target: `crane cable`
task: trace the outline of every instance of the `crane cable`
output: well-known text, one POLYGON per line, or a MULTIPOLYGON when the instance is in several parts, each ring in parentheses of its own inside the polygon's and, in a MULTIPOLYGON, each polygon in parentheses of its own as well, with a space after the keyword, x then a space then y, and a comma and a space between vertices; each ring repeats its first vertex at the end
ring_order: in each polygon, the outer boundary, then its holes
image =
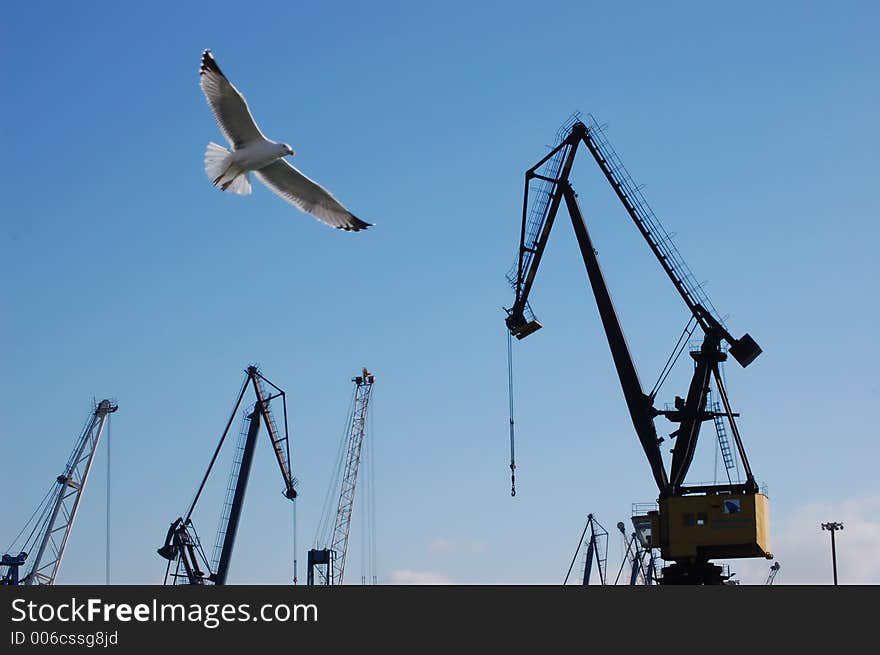
MULTIPOLYGON (((292 511, 292 541, 293 569, 293 576, 292 581, 294 586, 298 584, 298 563, 297 559, 298 545, 297 520, 297 504, 296 499, 291 499, 292 511)), ((289 472, 292 480, 295 484, 296 479, 293 475, 293 461, 291 451, 291 446, 292 440, 289 436, 287 413, 286 396, 282 395, 284 418, 285 436, 288 437, 286 444, 287 450, 287 459, 289 472)))
POLYGON ((371 410, 368 418, 369 426, 367 446, 368 464, 367 488, 368 494, 369 542, 370 563, 369 561, 370 584, 376 584, 378 578, 377 555, 376 526, 376 497, 375 485, 376 481, 375 468, 375 449, 373 445, 375 438, 374 424, 375 406, 375 400, 371 399, 371 410))
POLYGON ((314 548, 329 547, 333 534, 338 507, 338 499, 347 451, 347 447, 353 414, 356 394, 352 394, 345 423, 331 474, 330 483, 327 487, 323 504, 318 528, 315 535, 314 548))
POLYGON ((362 467, 365 471, 361 476, 361 495, 364 509, 361 513, 362 534, 364 535, 361 541, 361 585, 375 584, 376 574, 376 536, 375 513, 375 479, 372 412, 370 412, 367 419, 370 425, 366 433, 363 446, 362 467))
POLYGON ((105 562, 105 584, 110 586, 110 534, 111 512, 111 438, 112 414, 107 414, 107 426, 106 447, 107 451, 106 504, 106 539, 105 562))
POLYGON ((514 438, 514 404, 513 381, 512 346, 512 337, 510 331, 506 329, 507 333, 508 376, 509 406, 510 455, 511 487, 511 497, 516 496, 515 481, 515 474, 516 466, 515 461, 514 438))
POLYGON ((54 495, 57 488, 58 482, 54 480, 48 491, 24 526, 6 549, 6 553, 11 553, 16 545, 21 542, 22 548, 26 552, 30 550, 29 545, 36 531, 48 520, 47 516, 49 509, 49 498, 54 495), (21 537, 37 516, 39 513, 40 517, 36 522, 26 540, 20 542, 21 537))
POLYGON ((297 511, 296 513, 297 503, 293 501, 292 506, 292 522, 293 526, 292 530, 293 548, 293 585, 298 585, 297 560, 297 511))
POLYGON ((653 399, 656 395, 662 385, 668 377, 672 369, 682 353, 698 324, 694 316, 691 316, 685 326, 669 357, 663 367, 657 381, 648 396, 653 399))
POLYGON ((211 471, 216 461, 236 414, 239 409, 250 379, 247 375, 243 382, 239 393, 237 402, 217 445, 201 482, 194 496, 187 512, 183 518, 189 520, 193 512, 207 481, 211 471))

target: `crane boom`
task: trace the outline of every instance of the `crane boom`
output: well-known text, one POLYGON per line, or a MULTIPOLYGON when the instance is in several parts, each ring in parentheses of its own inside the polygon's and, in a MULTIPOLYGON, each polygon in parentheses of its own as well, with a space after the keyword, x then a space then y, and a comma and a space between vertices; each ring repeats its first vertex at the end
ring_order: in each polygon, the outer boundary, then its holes
POLYGON ((693 315, 706 333, 715 333, 730 344, 732 354, 744 368, 762 353, 761 349, 747 333, 737 340, 727 331, 701 286, 697 284, 674 244, 653 213, 599 127, 592 120, 592 128, 583 127, 581 137, 629 215, 693 315))
POLYGON ((251 469, 260 423, 260 416, 256 408, 245 417, 246 434, 241 452, 241 457, 237 461, 233 472, 230 477, 229 489, 231 494, 222 514, 215 547, 217 557, 214 568, 213 581, 215 585, 225 585, 228 574, 229 567, 251 469))
POLYGON ((265 425, 285 484, 283 495, 291 501, 297 497, 296 484, 290 466, 289 439, 287 429, 286 393, 262 375, 256 366, 248 366, 246 376, 232 412, 195 496, 186 514, 175 520, 169 527, 164 544, 156 551, 169 562, 165 583, 204 584, 225 585, 250 473, 251 465, 261 422, 265 425), (208 561, 192 523, 192 515, 233 421, 239 410, 248 386, 252 387, 256 398, 253 410, 248 412, 237 455, 227 488, 227 497, 223 508, 215 546, 213 562, 208 561), (270 402, 278 397, 282 398, 284 417, 284 433, 279 430, 270 408, 270 402), (263 383, 272 388, 274 393, 267 393, 263 383), (172 562, 176 562, 173 574, 171 570, 172 562))
MULTIPOLYGON (((601 318, 633 424, 648 461, 657 486, 662 490, 666 489, 669 483, 663 463, 654 421, 653 398, 644 393, 622 329, 601 270, 596 253, 577 202, 576 196, 568 181, 564 180, 559 186, 563 192, 601 318)), ((576 153, 576 147, 572 147, 570 158, 576 153)))
POLYGON ((526 180, 518 275, 514 305, 508 312, 506 323, 511 333, 520 340, 541 327, 537 321, 527 321, 524 314, 533 282, 562 198, 564 197, 598 307, 614 362, 635 430, 649 463, 656 484, 661 491, 669 486, 659 447, 659 442, 654 422, 653 399, 644 393, 591 240, 573 190, 568 179, 578 148, 587 128, 581 123, 575 123, 564 139, 554 150, 526 172, 526 180), (530 239, 526 227, 530 183, 535 177, 549 185, 544 192, 550 199, 532 232, 539 235, 530 239), (558 177, 548 177, 535 172, 558 153, 563 156, 563 163, 557 167, 558 177))
POLYGON ((375 376, 364 367, 362 374, 351 379, 355 384, 355 393, 345 466, 330 549, 336 553, 333 559, 333 583, 338 585, 343 583, 343 579, 350 532, 350 528, 358 473, 364 437, 366 432, 366 416, 375 376))
POLYGON ((523 329, 530 325, 532 332, 541 326, 524 320, 523 314, 531 287, 559 205, 559 183, 568 179, 577 145, 583 142, 594 158, 624 207, 692 314, 706 333, 713 333, 730 344, 730 352, 744 368, 763 352, 756 342, 747 333, 739 339, 732 337, 716 314, 713 305, 694 278, 671 239, 657 219, 611 146, 593 119, 590 127, 577 120, 570 125, 570 130, 561 143, 527 172, 518 271, 515 281, 516 299, 510 313, 514 336, 524 339, 523 329), (530 182, 534 177, 550 185, 542 191, 552 199, 548 204, 540 197, 536 200, 531 223, 532 231, 528 230, 527 212, 530 182), (537 174, 537 170, 551 160, 549 176, 537 174), (566 161, 563 167, 552 165, 561 156, 566 161))
MULTIPOLYGON (((332 530, 329 534, 325 531, 329 523, 331 506, 326 505, 316 541, 330 544, 322 548, 313 548, 308 551, 308 561, 307 578, 308 584, 339 585, 343 583, 355 494, 363 444, 366 433, 366 422, 375 376, 363 367, 361 375, 351 379, 355 386, 347 435, 340 447, 340 463, 344 465, 332 530)), ((330 485, 327 500, 331 499, 330 493, 335 489, 339 479, 335 477, 330 485)))
POLYGON ((49 511, 44 514, 42 528, 31 533, 38 536, 34 542, 36 553, 32 560, 29 571, 19 578, 18 570, 27 560, 28 550, 22 550, 17 556, 3 555, 2 565, 10 567, 3 579, 3 584, 54 585, 88 479, 96 451, 110 415, 118 410, 118 405, 105 398, 94 406, 62 474, 56 478, 56 485, 47 498, 49 511))
POLYGON ((270 409, 270 401, 278 397, 282 398, 285 426, 287 422, 287 413, 286 398, 284 392, 264 377, 255 366, 248 367, 248 375, 251 379, 258 402, 257 407, 268 433, 285 485, 283 493, 286 498, 293 500, 297 495, 295 487, 295 480, 292 474, 289 463, 289 447, 287 432, 282 436, 279 431, 270 409), (263 381, 278 393, 267 395, 262 386, 263 381))

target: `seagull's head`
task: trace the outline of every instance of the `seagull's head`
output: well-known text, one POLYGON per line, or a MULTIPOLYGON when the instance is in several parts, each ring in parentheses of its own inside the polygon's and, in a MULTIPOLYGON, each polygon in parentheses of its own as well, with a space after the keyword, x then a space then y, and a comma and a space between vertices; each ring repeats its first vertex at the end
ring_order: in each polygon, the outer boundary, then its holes
POLYGON ((293 156, 295 153, 293 149, 290 145, 286 144, 281 144, 282 154, 282 156, 293 156))

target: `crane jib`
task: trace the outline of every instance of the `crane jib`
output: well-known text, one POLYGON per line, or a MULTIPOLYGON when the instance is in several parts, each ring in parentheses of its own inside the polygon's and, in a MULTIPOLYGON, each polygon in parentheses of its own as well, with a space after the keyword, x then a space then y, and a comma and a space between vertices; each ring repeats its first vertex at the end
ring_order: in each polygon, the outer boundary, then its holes
MULTIPOLYGON (((709 383, 723 354, 719 343, 723 340, 729 344, 729 353, 745 368, 761 354, 761 348, 748 333, 736 340, 727 330, 701 286, 696 281, 677 249, 595 122, 589 127, 579 120, 574 120, 557 146, 526 172, 519 254, 514 282, 515 298, 512 307, 507 310, 506 324, 510 335, 522 339, 543 327, 530 311, 529 296, 559 208, 564 200, 574 228, 634 427, 645 453, 661 495, 679 493, 691 462, 705 409, 709 383), (592 242, 569 179, 580 142, 587 147, 629 215, 672 282, 705 335, 704 345, 683 411, 663 412, 653 408, 653 395, 644 393, 596 256, 592 242), (681 421, 683 425, 672 434, 679 439, 673 452, 672 473, 667 476, 659 446, 663 439, 658 438, 653 418, 661 413, 681 421)), ((734 413, 728 409, 725 416, 732 424, 734 413)), ((741 458, 745 460, 745 452, 739 447, 741 458)), ((748 488, 753 487, 753 480, 749 477, 748 488)))
POLYGON ((561 197, 560 182, 568 179, 574 157, 579 143, 584 143, 599 166, 615 193, 691 312, 706 332, 713 331, 730 344, 730 353, 744 368, 763 352, 752 337, 746 334, 739 339, 734 338, 717 317, 717 313, 673 243, 671 237, 656 217, 614 150, 605 138, 598 126, 588 127, 583 122, 574 122, 567 137, 552 151, 526 172, 526 185, 514 306, 508 312, 508 327, 519 340, 541 328, 541 324, 533 318, 529 320, 524 316, 531 288, 561 197), (533 200, 531 216, 528 211, 529 183, 534 179, 546 181, 549 187, 545 185, 533 200), (561 167, 553 165, 557 157, 565 154, 565 165, 561 167), (550 167, 548 176, 536 172, 541 166, 550 167))

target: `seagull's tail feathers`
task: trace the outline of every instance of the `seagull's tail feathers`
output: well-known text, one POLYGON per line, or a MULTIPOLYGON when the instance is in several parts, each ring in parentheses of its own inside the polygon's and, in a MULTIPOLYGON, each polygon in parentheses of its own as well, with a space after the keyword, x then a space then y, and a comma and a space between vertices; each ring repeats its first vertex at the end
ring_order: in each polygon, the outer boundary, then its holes
POLYGON ((206 148, 204 160, 206 173, 209 179, 215 186, 219 186, 223 190, 242 195, 249 195, 252 190, 248 173, 240 170, 232 164, 232 153, 227 149, 211 141, 206 148))
POLYGON ((204 158, 205 170, 208 177, 214 184, 217 184, 229 170, 231 161, 231 152, 227 149, 215 143, 212 142, 207 145, 204 158))

